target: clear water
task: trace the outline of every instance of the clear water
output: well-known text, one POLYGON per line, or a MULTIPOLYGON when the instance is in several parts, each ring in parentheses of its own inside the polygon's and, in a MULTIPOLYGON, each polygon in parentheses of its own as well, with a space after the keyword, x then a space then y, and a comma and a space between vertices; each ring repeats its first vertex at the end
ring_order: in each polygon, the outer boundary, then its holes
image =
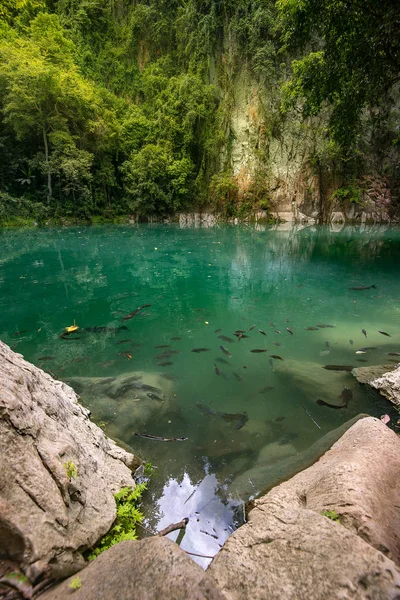
POLYGON ((195 229, 157 225, 2 231, 0 235, 0 338, 30 361, 61 379, 111 377, 140 372, 145 381, 156 381, 163 394, 163 402, 155 401, 144 410, 143 398, 109 398, 96 389, 76 384, 82 399, 110 435, 120 440, 158 468, 148 499, 148 528, 162 527, 185 516, 193 517, 181 546, 200 554, 213 555, 244 514, 239 501, 249 498, 227 499, 234 479, 261 463, 270 463, 306 449, 323 435, 363 411, 378 417, 385 412, 393 416, 389 405, 358 385, 350 373, 323 370, 325 364, 365 366, 397 360, 387 353, 400 351, 400 229, 346 228, 336 232, 326 228, 230 227, 195 229), (99 326, 128 329, 98 333, 80 331, 76 340, 60 340, 60 333, 75 321, 80 328, 99 326), (354 396, 346 409, 335 410, 316 404, 318 398, 340 405, 339 395, 346 385, 354 396), (188 438, 186 442, 164 443, 136 437, 135 433, 188 438), (143 304, 152 304, 127 321, 121 318, 143 304), (355 285, 377 286, 364 291, 348 290, 355 285), (248 337, 237 341, 235 330, 247 331, 248 337), (377 348, 360 355, 355 352, 365 346, 377 348), (318 324, 335 326, 307 331, 318 324), (246 412, 249 420, 243 425, 240 414, 246 412), (267 353, 251 353, 251 349, 268 349, 267 353), (196 348, 210 349, 202 353, 191 352, 196 348), (228 336, 233 342, 221 340, 218 335, 228 336), (284 360, 270 358, 271 354, 281 356, 284 360), (222 414, 237 414, 230 420, 222 414), (232 356, 222 353, 221 344, 232 356), (391 337, 378 333, 385 330, 391 337))

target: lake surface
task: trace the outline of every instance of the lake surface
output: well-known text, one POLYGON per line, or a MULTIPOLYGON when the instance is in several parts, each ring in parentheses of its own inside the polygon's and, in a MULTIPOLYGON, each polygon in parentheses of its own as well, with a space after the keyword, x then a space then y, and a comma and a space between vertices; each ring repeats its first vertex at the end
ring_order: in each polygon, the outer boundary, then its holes
POLYGON ((347 228, 335 232, 323 227, 298 228, 229 226, 206 229, 184 229, 169 225, 146 226, 138 225, 4 231, 0 232, 0 338, 34 364, 71 383, 107 433, 132 447, 134 451, 157 467, 146 502, 148 529, 161 528, 188 515, 191 521, 181 547, 211 557, 243 518, 243 501, 262 490, 246 474, 259 466, 272 465, 304 451, 325 434, 362 412, 377 416, 387 413, 397 420, 389 404, 359 385, 350 373, 324 370, 323 365, 369 366, 398 360, 388 353, 400 352, 400 230, 375 227, 347 228), (341 405, 343 388, 349 387, 353 397, 346 408, 335 410, 317 403, 318 399, 341 405), (166 443, 137 437, 136 433, 173 438, 184 437, 187 441, 166 443), (63 340, 59 335, 76 320, 79 331, 63 340), (250 488, 234 488, 238 478, 250 482, 250 488), (368 290, 354 290, 350 287, 375 285, 368 290), (122 318, 148 303, 130 319, 122 318))

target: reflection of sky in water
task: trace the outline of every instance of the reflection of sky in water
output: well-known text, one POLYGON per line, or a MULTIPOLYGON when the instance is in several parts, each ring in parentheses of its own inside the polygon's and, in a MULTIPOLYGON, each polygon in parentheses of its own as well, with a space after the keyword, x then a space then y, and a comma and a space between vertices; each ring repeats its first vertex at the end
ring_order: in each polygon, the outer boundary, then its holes
MULTIPOLYGON (((243 509, 241 503, 230 500, 225 504, 217 494, 220 487, 215 474, 207 474, 198 486, 192 484, 189 476, 186 472, 181 481, 171 478, 165 483, 162 495, 157 502, 160 519, 157 526, 158 531, 173 523, 178 522, 187 517, 189 521, 184 536, 180 545, 186 551, 211 557, 215 555, 235 528, 235 515, 240 511, 243 516, 243 509)), ((191 556, 197 563, 206 568, 212 559, 191 556)), ((174 531, 167 536, 176 541, 179 535, 179 531, 174 531)))

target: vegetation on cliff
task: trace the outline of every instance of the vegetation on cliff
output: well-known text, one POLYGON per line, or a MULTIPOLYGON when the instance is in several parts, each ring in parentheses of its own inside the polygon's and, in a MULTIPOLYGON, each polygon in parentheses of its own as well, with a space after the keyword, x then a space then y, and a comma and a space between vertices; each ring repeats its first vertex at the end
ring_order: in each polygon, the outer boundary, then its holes
POLYGON ((233 177, 231 151, 236 133, 231 123, 237 73, 245 66, 260 90, 269 90, 269 103, 257 117, 257 164, 241 205, 268 208, 268 145, 271 139, 279 140, 285 120, 296 120, 300 127, 311 117, 321 113, 324 143, 314 161, 334 161, 345 173, 345 183, 353 184, 374 139, 383 172, 398 179, 392 154, 399 142, 395 95, 399 80, 400 45, 398 40, 399 8, 394 0, 358 2, 354 0, 278 0, 101 0, 3 0, 0 9, 0 222, 15 216, 90 218, 95 215, 115 216, 129 213, 162 215, 211 202, 221 210, 231 214, 241 188, 233 177))

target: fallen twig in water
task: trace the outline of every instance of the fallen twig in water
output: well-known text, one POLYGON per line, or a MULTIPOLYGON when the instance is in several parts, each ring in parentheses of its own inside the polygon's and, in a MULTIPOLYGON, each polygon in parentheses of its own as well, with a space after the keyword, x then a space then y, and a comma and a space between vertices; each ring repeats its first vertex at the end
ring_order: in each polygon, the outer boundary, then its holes
POLYGON ((189 438, 182 437, 174 438, 170 438, 155 436, 148 434, 134 433, 135 436, 155 441, 168 442, 180 442, 185 441, 189 438))
POLYGON ((306 413, 317 427, 320 429, 322 428, 319 425, 311 415, 304 405, 302 405, 304 410, 305 410, 306 413))
POLYGON ((189 520, 188 518, 184 518, 181 522, 173 524, 170 525, 162 530, 155 535, 160 536, 165 536, 170 533, 179 529, 185 529, 187 524, 188 524, 189 520))

